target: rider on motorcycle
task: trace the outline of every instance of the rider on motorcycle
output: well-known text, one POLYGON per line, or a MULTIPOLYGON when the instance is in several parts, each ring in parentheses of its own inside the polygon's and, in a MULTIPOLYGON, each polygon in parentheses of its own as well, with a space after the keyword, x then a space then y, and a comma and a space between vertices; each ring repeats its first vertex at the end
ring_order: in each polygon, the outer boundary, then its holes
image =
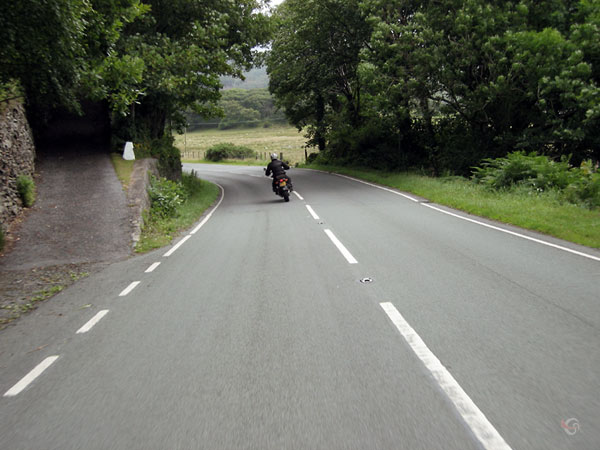
POLYGON ((266 177, 272 174, 273 178, 272 187, 274 192, 277 193, 276 183, 279 179, 283 178, 287 178, 288 180, 287 184, 290 191, 294 190, 290 178, 287 176, 285 171, 290 169, 289 165, 284 162, 277 159, 277 153, 273 153, 269 156, 271 157, 271 161, 268 165, 265 172, 266 177))

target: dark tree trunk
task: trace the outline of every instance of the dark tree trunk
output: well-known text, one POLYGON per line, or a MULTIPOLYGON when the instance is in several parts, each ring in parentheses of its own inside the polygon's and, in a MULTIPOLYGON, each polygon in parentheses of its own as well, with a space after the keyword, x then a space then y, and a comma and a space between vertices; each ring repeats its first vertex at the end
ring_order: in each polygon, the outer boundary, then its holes
POLYGON ((324 151, 326 142, 324 132, 324 125, 325 107, 325 103, 323 98, 320 94, 317 96, 316 109, 316 119, 317 131, 315 136, 319 151, 324 151))

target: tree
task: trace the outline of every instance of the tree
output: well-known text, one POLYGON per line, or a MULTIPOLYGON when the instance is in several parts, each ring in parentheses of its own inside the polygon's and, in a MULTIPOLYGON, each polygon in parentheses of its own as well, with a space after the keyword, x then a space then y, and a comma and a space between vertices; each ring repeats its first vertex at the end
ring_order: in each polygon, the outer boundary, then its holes
POLYGON ((308 126, 309 143, 317 146, 321 150, 325 149, 328 127, 333 116, 343 116, 350 124, 357 125, 361 119, 360 101, 361 87, 357 72, 360 51, 370 35, 370 30, 355 0, 288 0, 277 8, 275 16, 277 28, 267 60, 267 71, 270 77, 269 89, 276 98, 277 105, 284 108, 290 121, 300 129, 308 126))
POLYGON ((12 78, 18 80, 23 88, 29 105, 28 112, 41 120, 55 107, 64 107, 73 111, 79 111, 79 101, 84 98, 108 99, 116 109, 124 109, 135 97, 127 81, 140 79, 142 67, 139 61, 129 56, 116 53, 115 46, 124 25, 135 20, 147 10, 136 0, 48 0, 44 1, 22 0, 2 9, 0 16, 0 82, 5 83, 12 78))
POLYGON ((143 80, 135 85, 140 93, 129 117, 130 138, 146 137, 159 140, 164 134, 166 125, 171 122, 175 128, 184 124, 183 111, 189 108, 204 116, 215 114, 221 86, 219 77, 223 75, 241 76, 242 70, 251 67, 255 54, 253 48, 269 40, 269 18, 258 10, 265 3, 261 0, 216 0, 209 2, 194 0, 143 0, 151 8, 150 13, 141 20, 128 25, 119 45, 119 49, 123 54, 134 55, 144 62, 143 80))
POLYGON ((598 1, 553 1, 490 2, 481 0, 395 1, 365 0, 362 5, 371 10, 374 32, 371 41, 373 52, 364 55, 366 62, 371 65, 375 82, 387 88, 385 96, 405 108, 397 109, 384 98, 379 100, 382 117, 390 114, 405 117, 409 114, 411 127, 421 129, 426 139, 420 143, 428 151, 430 162, 438 171, 445 167, 464 172, 483 158, 502 156, 518 147, 555 155, 574 153, 580 159, 591 152, 597 139, 597 122, 598 88, 593 76, 598 54, 593 45, 582 45, 576 42, 591 43, 598 30, 590 10, 597 11, 598 1), (434 122, 434 111, 438 116, 434 122))

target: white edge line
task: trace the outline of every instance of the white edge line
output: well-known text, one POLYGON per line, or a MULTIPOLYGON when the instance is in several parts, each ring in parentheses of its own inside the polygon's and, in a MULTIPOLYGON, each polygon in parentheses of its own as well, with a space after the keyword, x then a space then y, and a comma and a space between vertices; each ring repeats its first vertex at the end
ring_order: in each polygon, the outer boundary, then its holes
POLYGON ((173 247, 167 252, 162 256, 167 257, 171 256, 179 247, 180 247, 193 235, 189 234, 183 238, 173 247))
POLYGON ((140 285, 140 281, 134 281, 126 288, 119 294, 120 297, 128 295, 139 283, 140 285))
POLYGON ((330 239, 346 259, 350 264, 357 264, 358 262, 353 256, 340 241, 336 237, 331 230, 325 229, 324 231, 330 239))
POLYGON ((312 208, 310 205, 305 205, 307 209, 313 218, 313 219, 318 220, 319 220, 319 217, 316 213, 312 208))
POLYGON ((499 227, 456 214, 428 204, 422 203, 422 205, 442 213, 467 221, 492 229, 512 235, 528 240, 564 251, 588 258, 593 260, 600 261, 600 257, 595 256, 581 252, 562 246, 538 239, 499 227))
POLYGON ((109 311, 110 310, 101 310, 91 319, 75 333, 78 334, 82 334, 87 332, 91 330, 109 311))
POLYGON ((145 271, 145 273, 150 273, 154 271, 161 263, 159 262, 155 262, 149 267, 145 271))
POLYGON ((9 397, 18 395, 21 392, 38 377, 60 357, 56 355, 46 358, 32 370, 16 384, 4 394, 5 397, 9 397))
POLYGON ((299 194, 295 191, 291 191, 301 200, 304 200, 304 198, 299 194))
POLYGON ((409 345, 433 376, 447 396, 452 402, 466 423, 485 449, 510 449, 510 447, 486 417, 434 354, 430 350, 413 328, 409 325, 392 303, 379 303, 383 309, 409 345))
POLYGON ((389 192, 393 194, 401 196, 410 200, 414 202, 419 202, 419 200, 415 198, 397 191, 392 189, 383 187, 352 177, 340 174, 334 173, 334 175, 354 181, 382 190, 389 192))
MULTIPOLYGON (((574 254, 600 262, 600 258, 589 254, 577 251, 569 248, 531 237, 505 229, 491 225, 453 213, 449 212, 426 203, 421 203, 422 205, 435 210, 458 218, 464 220, 499 231, 506 233, 525 239, 544 245, 551 247, 574 254)), ((418 203, 419 200, 405 194, 352 177, 335 173, 331 173, 337 176, 358 182, 382 190, 401 196, 418 203)))
POLYGON ((199 231, 212 216, 212 215, 217 209, 221 204, 225 196, 225 192, 223 187, 221 185, 217 184, 221 191, 221 197, 218 203, 217 204, 207 216, 201 221, 199 225, 194 228, 195 229, 190 232, 190 235, 192 235, 199 231))

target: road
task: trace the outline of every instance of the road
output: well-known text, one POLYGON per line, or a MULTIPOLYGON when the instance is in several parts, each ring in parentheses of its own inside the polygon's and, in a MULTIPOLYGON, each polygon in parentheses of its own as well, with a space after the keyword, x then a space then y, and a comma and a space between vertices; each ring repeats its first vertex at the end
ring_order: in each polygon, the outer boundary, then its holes
POLYGON ((54 300, 2 334, 0 348, 0 449, 391 449, 600 449, 600 252, 473 217, 419 199, 342 177, 308 170, 290 170, 296 191, 287 204, 273 194, 261 168, 208 165, 185 165, 222 187, 225 195, 207 217, 168 248, 117 263, 67 289, 54 300))

